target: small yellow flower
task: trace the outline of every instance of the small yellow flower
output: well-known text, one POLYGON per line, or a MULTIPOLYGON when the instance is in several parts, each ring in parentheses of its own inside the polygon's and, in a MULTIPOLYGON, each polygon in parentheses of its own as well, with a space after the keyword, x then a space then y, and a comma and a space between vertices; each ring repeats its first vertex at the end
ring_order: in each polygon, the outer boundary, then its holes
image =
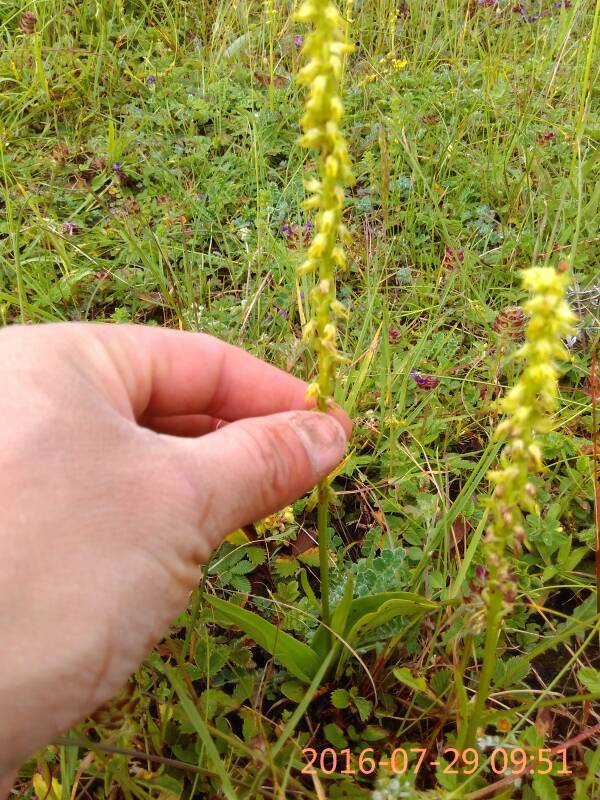
POLYGON ((254 527, 258 536, 263 536, 267 533, 272 533, 285 530, 286 526, 293 524, 295 520, 292 506, 288 506, 278 512, 254 523, 254 527))

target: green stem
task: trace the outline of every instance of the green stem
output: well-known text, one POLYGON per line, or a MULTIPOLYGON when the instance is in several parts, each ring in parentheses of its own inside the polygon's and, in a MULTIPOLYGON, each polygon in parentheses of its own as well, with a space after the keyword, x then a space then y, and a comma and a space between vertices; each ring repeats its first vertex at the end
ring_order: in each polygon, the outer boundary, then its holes
POLYGON ((494 668, 497 658, 497 648, 502 620, 503 599, 501 591, 496 589, 490 599, 488 609, 486 634, 483 658, 475 701, 469 720, 466 737, 465 747, 473 747, 483 711, 488 697, 494 668))
POLYGON ((321 613, 322 621, 327 631, 327 639, 329 645, 331 643, 330 622, 330 596, 329 555, 328 526, 329 516, 328 493, 328 487, 325 479, 318 484, 319 501, 317 515, 317 520, 319 555, 321 591, 321 613))
POLYGON ((458 715, 458 724, 457 749, 461 752, 464 748, 464 742, 467 733, 468 713, 468 699, 464 683, 464 676, 467 665, 473 646, 472 636, 468 634, 463 643, 463 651, 456 670, 455 686, 458 715))
POLYGON ((201 606, 205 590, 209 570, 214 560, 215 552, 213 552, 206 563, 203 565, 201 581, 199 585, 195 590, 191 609, 189 622, 187 626, 183 646, 181 652, 184 659, 186 658, 192 635, 196 628, 199 619, 201 606))

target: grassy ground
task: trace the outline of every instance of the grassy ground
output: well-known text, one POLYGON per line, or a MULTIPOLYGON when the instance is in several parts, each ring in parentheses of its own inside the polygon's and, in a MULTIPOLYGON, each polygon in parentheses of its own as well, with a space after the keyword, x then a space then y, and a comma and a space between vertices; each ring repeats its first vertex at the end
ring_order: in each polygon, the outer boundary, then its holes
MULTIPOLYGON (((339 296, 352 308, 342 341, 350 362, 341 372, 337 396, 357 423, 351 449, 334 483, 339 500, 331 531, 335 601, 351 573, 356 596, 401 589, 435 600, 459 601, 418 618, 400 616, 376 628, 333 678, 323 679, 315 697, 239 630, 218 625, 200 592, 237 599, 300 639, 310 640, 316 625, 313 591, 318 594, 315 514, 303 500, 289 514, 235 534, 216 555, 189 609, 119 698, 70 734, 79 744, 52 746, 24 766, 18 785, 21 797, 34 797, 33 772, 59 780, 49 798, 368 798, 493 797, 492 782, 507 778, 498 798, 600 797, 600 663, 594 565, 593 399, 599 390, 592 367, 599 317, 598 152, 599 5, 592 0, 570 2, 485 0, 367 0, 344 6, 357 49, 345 67, 346 127, 357 180, 346 210, 353 241, 339 296), (568 257, 574 270, 572 302, 581 319, 561 384, 562 399, 554 431, 545 438, 546 475, 536 480, 543 513, 528 519, 529 545, 513 564, 520 584, 515 611, 505 624, 478 767, 467 783, 448 769, 462 708, 476 689, 482 642, 474 622, 481 613, 485 476, 498 450, 490 436, 497 421, 495 402, 516 375, 510 358, 523 332, 519 270, 532 264, 555 264, 568 257), (553 776, 494 774, 487 760, 495 746, 513 753, 553 750, 553 776), (371 747, 379 760, 397 748, 428 748, 424 764, 389 783, 389 771, 345 756, 371 747), (330 776, 331 750, 316 775, 303 774, 303 747, 335 749, 339 764, 330 776), (212 734, 220 758, 206 751, 204 731, 212 734), (564 746, 570 775, 560 774, 564 746)), ((298 210, 310 162, 296 144, 302 97, 294 83, 304 31, 291 21, 291 3, 242 0, 84 0, 80 3, 3 1, 0 18, 0 316, 2 324, 69 319, 139 323, 208 331, 306 378, 314 362, 299 333, 307 311, 308 283, 294 276, 312 222, 298 210)))

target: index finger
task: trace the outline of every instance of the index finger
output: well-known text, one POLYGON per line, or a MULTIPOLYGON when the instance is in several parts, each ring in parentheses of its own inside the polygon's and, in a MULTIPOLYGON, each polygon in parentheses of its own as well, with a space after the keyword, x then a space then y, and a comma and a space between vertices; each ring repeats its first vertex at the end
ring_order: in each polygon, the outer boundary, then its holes
MULTIPOLYGON (((134 416, 158 417, 203 414, 229 421, 286 411, 307 409, 314 405, 306 400, 307 383, 251 355, 244 350, 205 334, 133 325, 84 324, 85 331, 101 344, 115 367, 134 416)), ((351 426, 347 416, 341 412, 337 415, 348 432, 351 426)))

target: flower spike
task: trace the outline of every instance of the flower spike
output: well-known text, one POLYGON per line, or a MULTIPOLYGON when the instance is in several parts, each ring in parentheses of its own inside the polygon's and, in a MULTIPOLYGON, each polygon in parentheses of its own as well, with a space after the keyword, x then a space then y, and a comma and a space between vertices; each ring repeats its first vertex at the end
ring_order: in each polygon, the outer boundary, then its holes
POLYGON ((313 29, 305 39, 302 53, 309 61, 298 74, 298 82, 308 88, 308 96, 301 121, 302 133, 299 142, 303 147, 317 149, 319 156, 319 179, 314 178, 306 182, 306 188, 310 195, 303 203, 303 208, 317 211, 315 236, 308 250, 308 258, 300 268, 299 274, 317 272, 317 290, 310 293, 313 316, 310 328, 318 360, 319 374, 310 391, 321 410, 327 408, 334 390, 336 366, 343 359, 336 347, 336 318, 347 316, 347 312, 336 298, 335 283, 335 266, 345 267, 346 259, 342 244, 347 241, 348 235, 342 220, 344 188, 354 182, 347 151, 347 145, 339 126, 343 113, 343 106, 339 95, 343 56, 354 49, 345 39, 343 18, 332 0, 305 0, 295 14, 296 21, 312 23, 313 29))

